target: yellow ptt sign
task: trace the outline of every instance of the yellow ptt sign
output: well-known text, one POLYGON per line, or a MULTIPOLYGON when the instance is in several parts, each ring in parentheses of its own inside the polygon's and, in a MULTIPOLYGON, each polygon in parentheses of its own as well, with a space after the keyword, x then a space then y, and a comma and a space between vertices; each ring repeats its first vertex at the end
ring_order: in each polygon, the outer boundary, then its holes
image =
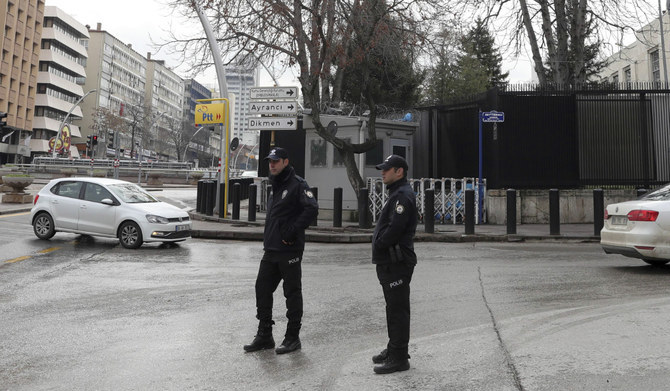
POLYGON ((195 126, 204 125, 224 125, 226 121, 226 103, 213 103, 211 104, 196 104, 195 113, 195 126))

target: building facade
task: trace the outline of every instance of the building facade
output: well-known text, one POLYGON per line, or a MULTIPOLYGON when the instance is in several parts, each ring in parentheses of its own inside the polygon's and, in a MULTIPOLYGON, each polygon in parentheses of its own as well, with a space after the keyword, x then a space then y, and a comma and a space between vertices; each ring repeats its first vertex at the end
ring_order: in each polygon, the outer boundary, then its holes
POLYGON ((193 126, 194 135, 187 141, 188 145, 184 150, 184 161, 196 161, 206 166, 211 165, 213 152, 209 140, 210 128, 200 129, 195 128, 195 109, 198 99, 212 99, 212 91, 194 79, 185 79, 184 102, 184 108, 183 112, 187 126, 193 126))
POLYGON ((80 151, 86 153, 85 144, 87 135, 97 135, 99 142, 93 154, 89 151, 87 155, 99 158, 114 157, 118 148, 120 158, 135 157, 135 153, 147 121, 146 111, 150 105, 145 96, 147 65, 146 58, 102 28, 102 23, 98 23, 96 29, 89 29, 88 59, 86 66, 86 80, 84 92, 96 91, 81 102, 83 117, 80 122, 81 138, 77 140, 80 151), (114 136, 117 140, 115 145, 114 136))
POLYGON ((3 27, 3 34, 0 43, 1 54, 0 65, 0 111, 7 113, 7 127, 1 130, 0 137, 0 164, 28 160, 30 156, 29 139, 32 133, 40 51, 40 42, 42 34, 45 4, 43 0, 13 0, 0 3, 0 23, 3 27))
MULTIPOLYGON (((86 78, 85 68, 87 56, 87 48, 89 35, 87 28, 60 9, 53 6, 45 6, 44 19, 40 53, 32 137, 30 141, 31 156, 47 156, 50 152, 50 139, 55 138, 63 121, 69 112, 68 121, 81 119, 83 115, 81 108, 76 104, 84 95, 82 86, 86 78)), ((81 134, 77 125, 69 125, 71 138, 80 138, 81 134)), ((77 148, 71 143, 69 150, 69 155, 75 158, 79 157, 77 148)))
POLYGON ((151 59, 151 53, 147 53, 147 60, 145 100, 151 107, 154 126, 144 139, 144 148, 149 148, 152 154, 151 158, 162 160, 176 160, 177 154, 176 148, 185 148, 184 129, 186 125, 183 113, 184 99, 184 80, 165 65, 164 61, 151 59))
POLYGON ((226 82, 229 94, 235 94, 235 100, 231 116, 233 120, 231 124, 233 129, 231 138, 238 137, 241 144, 248 145, 254 145, 258 144, 259 138, 259 132, 256 130, 249 130, 248 126, 250 94, 250 88, 258 86, 260 77, 260 72, 258 67, 253 67, 249 64, 242 63, 231 65, 225 67, 226 82))
POLYGON ((663 68, 663 61, 664 53, 668 53, 670 46, 670 17, 666 11, 663 16, 665 49, 661 48, 661 38, 658 18, 635 33, 635 41, 607 59, 607 65, 599 74, 600 82, 621 83, 660 83, 668 82, 666 75, 670 77, 670 73, 663 68))

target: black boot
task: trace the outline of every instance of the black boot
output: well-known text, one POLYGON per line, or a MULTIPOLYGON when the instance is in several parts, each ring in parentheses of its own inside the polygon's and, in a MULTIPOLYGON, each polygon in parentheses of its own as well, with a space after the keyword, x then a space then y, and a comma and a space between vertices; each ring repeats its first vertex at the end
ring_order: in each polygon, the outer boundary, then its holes
POLYGON ((245 345, 243 347, 246 352, 252 352, 267 349, 271 349, 275 347, 275 342, 272 335, 272 323, 261 323, 259 326, 258 331, 254 339, 251 344, 245 345))
POLYGON ((301 349, 301 342, 298 336, 286 336, 280 346, 275 350, 276 354, 283 354, 292 352, 296 350, 301 349))
MULTIPOLYGON (((373 363, 377 364, 381 364, 385 362, 388 358, 388 349, 383 349, 378 355, 374 355, 372 358, 373 363)), ((411 355, 407 354, 407 359, 409 359, 411 355)))
POLYGON ((378 355, 374 355, 372 358, 373 363, 377 364, 381 364, 385 362, 387 360, 388 356, 388 351, 387 349, 383 349, 378 355))
POLYGON ((400 371, 407 371, 410 367, 409 361, 406 358, 404 359, 390 357, 382 364, 378 365, 374 367, 374 372, 378 374, 387 374, 400 371))

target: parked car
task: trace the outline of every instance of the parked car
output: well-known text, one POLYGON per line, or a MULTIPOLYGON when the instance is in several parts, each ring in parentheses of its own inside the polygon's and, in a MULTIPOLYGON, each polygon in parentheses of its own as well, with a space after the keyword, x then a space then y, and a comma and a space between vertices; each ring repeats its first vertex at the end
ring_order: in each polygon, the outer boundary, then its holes
POLYGON ((41 239, 50 239, 57 232, 67 232, 97 236, 118 238, 124 248, 138 248, 145 242, 173 242, 182 241, 191 236, 191 223, 189 215, 183 210, 159 200, 137 185, 126 181, 104 178, 82 177, 54 179, 41 189, 35 197, 31 215, 31 222, 36 236, 41 239))
POLYGON ((651 265, 663 265, 670 262, 670 184, 650 193, 636 200, 608 205, 605 210, 604 225, 601 231, 601 246, 607 254, 619 254, 630 257, 638 258, 651 265))

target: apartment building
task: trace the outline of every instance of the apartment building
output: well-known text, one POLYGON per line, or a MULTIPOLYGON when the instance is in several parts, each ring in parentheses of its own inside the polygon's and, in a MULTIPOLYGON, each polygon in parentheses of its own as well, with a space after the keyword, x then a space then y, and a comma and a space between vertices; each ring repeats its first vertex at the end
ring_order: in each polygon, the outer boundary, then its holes
POLYGON ((1 54, 0 63, 0 111, 7 113, 7 127, 1 130, 0 137, 0 164, 22 162, 30 158, 29 140, 32 133, 40 51, 40 42, 42 34, 45 4, 43 0, 9 0, 0 3, 0 23, 3 27, 3 34, 0 43, 1 54))
MULTIPOLYGON (((77 104, 84 95, 82 86, 86 77, 85 67, 87 56, 87 47, 89 36, 87 28, 60 9, 53 6, 45 6, 40 53, 32 137, 29 144, 32 151, 31 156, 50 156, 50 139, 56 138, 60 127, 68 114, 68 122, 79 120, 83 117, 82 109, 77 104)), ((81 134, 78 126, 69 124, 71 138, 80 138, 81 134)), ((80 155, 74 144, 70 144, 68 155, 76 158, 80 155)))
POLYGON ((150 157, 162 160, 175 160, 177 155, 176 146, 181 146, 183 129, 186 124, 183 113, 185 84, 183 79, 165 65, 165 61, 151 59, 151 53, 147 53, 147 61, 145 97, 145 101, 149 103, 154 113, 155 128, 149 131, 149 137, 146 141, 154 155, 150 157))
POLYGON ((607 59, 607 65, 598 75, 601 82, 622 83, 656 83, 667 82, 670 73, 663 68, 663 56, 668 54, 670 46, 670 17, 666 11, 663 16, 663 24, 665 48, 661 48, 661 38, 658 18, 636 32, 635 41, 607 59))
POLYGON ((183 160, 188 161, 200 160, 203 165, 211 165, 211 160, 212 150, 209 144, 209 129, 195 129, 195 108, 198 99, 212 99, 212 91, 203 85, 192 79, 187 79, 184 84, 185 88, 184 93, 184 108, 183 113, 188 126, 192 125, 197 132, 189 143, 188 148, 184 148, 186 152, 183 160))
POLYGON ((233 133, 230 138, 238 137, 241 144, 248 145, 254 145, 258 143, 260 133, 256 130, 249 130, 248 126, 250 94, 250 88, 258 86, 260 78, 260 73, 259 68, 251 65, 248 63, 242 62, 237 64, 226 66, 225 69, 226 81, 229 94, 235 94, 235 101, 231 115, 233 121, 232 125, 233 133))
POLYGON ((97 135, 99 141, 93 156, 99 158, 114 157, 118 147, 121 158, 134 157, 147 124, 151 105, 146 101, 145 90, 147 83, 146 79, 148 62, 146 58, 133 49, 131 45, 124 43, 102 28, 102 24, 98 23, 95 29, 89 29, 88 59, 86 65, 86 81, 84 85, 84 92, 96 91, 81 102, 83 117, 78 123, 81 131, 81 137, 78 141, 79 152, 85 152, 85 144, 87 135, 97 135), (117 138, 117 144, 113 145, 115 133, 117 138))

